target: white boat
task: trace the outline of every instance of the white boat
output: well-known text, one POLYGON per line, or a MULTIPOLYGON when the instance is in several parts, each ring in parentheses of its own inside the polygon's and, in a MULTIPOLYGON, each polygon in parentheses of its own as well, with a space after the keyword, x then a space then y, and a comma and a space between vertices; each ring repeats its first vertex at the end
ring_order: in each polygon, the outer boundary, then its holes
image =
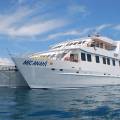
POLYGON ((89 37, 59 43, 50 47, 50 49, 46 52, 36 53, 25 56, 19 57, 13 57, 14 62, 30 87, 31 88, 74 88, 92 86, 114 85, 119 85, 120 83, 120 43, 119 41, 115 41, 109 38, 97 35, 89 37))
POLYGON ((28 87, 28 86, 25 80, 24 79, 21 74, 14 65, 7 65, 3 64, 5 65, 0 65, 0 87, 7 87, 11 88, 24 87, 28 87))

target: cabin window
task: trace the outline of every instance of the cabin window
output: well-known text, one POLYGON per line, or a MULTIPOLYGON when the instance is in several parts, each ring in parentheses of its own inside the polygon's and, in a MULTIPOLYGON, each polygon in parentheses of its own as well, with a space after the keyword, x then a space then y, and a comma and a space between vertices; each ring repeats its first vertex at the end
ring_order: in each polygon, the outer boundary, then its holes
POLYGON ((103 43, 100 43, 100 48, 103 48, 103 43))
POLYGON ((103 64, 106 64, 106 59, 107 58, 103 57, 103 64))
POLYGON ((74 62, 78 62, 79 61, 78 58, 78 54, 74 54, 74 62))
POLYGON ((110 65, 110 58, 107 58, 107 64, 110 65))
POLYGON ((91 59, 91 54, 87 54, 87 61, 89 62, 93 61, 91 59))
POLYGON ((91 47, 95 47, 95 43, 93 42, 91 45, 91 47))
POLYGON ((81 53, 81 59, 82 61, 86 61, 86 58, 85 53, 81 53))
POLYGON ((96 47, 99 47, 99 43, 96 43, 96 47))
POLYGON ((95 56, 96 60, 96 63, 100 63, 99 56, 95 56))
POLYGON ((70 54, 70 61, 74 62, 78 62, 78 54, 70 54))
POLYGON ((113 66, 115 66, 115 59, 112 59, 113 66))

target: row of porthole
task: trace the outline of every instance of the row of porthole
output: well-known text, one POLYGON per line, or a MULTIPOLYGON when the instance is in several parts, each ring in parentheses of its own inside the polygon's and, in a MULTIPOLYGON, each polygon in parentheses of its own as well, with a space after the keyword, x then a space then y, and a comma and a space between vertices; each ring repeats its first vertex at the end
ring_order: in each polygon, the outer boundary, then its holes
MULTIPOLYGON (((52 71, 57 70, 55 68, 51 68, 51 70, 54 70, 52 71)), ((63 69, 59 69, 59 71, 63 71, 63 69)))
MULTIPOLYGON (((55 68, 51 68, 51 70, 55 71, 56 69, 55 68)), ((63 71, 63 69, 59 69, 59 71, 63 71)), ((76 73, 79 73, 79 71, 76 71, 76 73)))
MULTIPOLYGON (((53 69, 53 71, 57 69, 53 68, 51 68, 52 71, 53 69)), ((59 69, 59 71, 63 71, 63 69, 59 69)), ((110 74, 105 74, 104 72, 104 75, 112 75, 110 74)), ((79 73, 79 71, 76 71, 76 73, 79 73)))

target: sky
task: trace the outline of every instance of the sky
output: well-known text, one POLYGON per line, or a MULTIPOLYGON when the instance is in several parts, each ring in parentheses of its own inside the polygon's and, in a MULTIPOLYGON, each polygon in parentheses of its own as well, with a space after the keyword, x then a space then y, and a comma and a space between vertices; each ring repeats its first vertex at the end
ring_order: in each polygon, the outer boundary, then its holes
POLYGON ((0 0, 0 56, 0 63, 11 63, 9 53, 18 55, 37 52, 42 51, 46 51, 50 45, 58 43, 64 41, 78 38, 87 36, 89 34, 99 33, 103 36, 109 37, 112 39, 116 40, 120 40, 120 13, 119 15, 120 7, 120 0, 0 0))

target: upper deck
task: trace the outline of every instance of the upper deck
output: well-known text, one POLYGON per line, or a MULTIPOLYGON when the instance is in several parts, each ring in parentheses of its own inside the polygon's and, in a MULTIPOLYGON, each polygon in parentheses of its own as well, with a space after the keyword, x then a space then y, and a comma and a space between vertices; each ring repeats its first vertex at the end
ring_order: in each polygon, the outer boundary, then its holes
POLYGON ((101 56, 113 58, 118 59, 120 59, 120 43, 116 41, 113 41, 113 40, 106 37, 98 36, 91 36, 93 37, 88 37, 79 39, 71 40, 73 41, 68 41, 56 44, 56 45, 51 46, 49 50, 46 52, 36 53, 29 56, 31 58, 33 58, 38 59, 36 58, 46 59, 48 58, 57 60, 57 59, 61 60, 71 55, 71 56, 74 55, 75 57, 75 61, 78 61, 78 56, 80 52, 81 51, 92 54, 100 55, 101 56))
POLYGON ((115 50, 117 46, 117 42, 113 41, 113 40, 106 37, 102 37, 94 36, 93 37, 89 37, 80 39, 76 39, 73 41, 69 41, 60 43, 51 47, 50 48, 51 51, 57 50, 70 49, 76 49, 82 47, 95 47, 107 50, 109 51, 110 50, 115 50))

